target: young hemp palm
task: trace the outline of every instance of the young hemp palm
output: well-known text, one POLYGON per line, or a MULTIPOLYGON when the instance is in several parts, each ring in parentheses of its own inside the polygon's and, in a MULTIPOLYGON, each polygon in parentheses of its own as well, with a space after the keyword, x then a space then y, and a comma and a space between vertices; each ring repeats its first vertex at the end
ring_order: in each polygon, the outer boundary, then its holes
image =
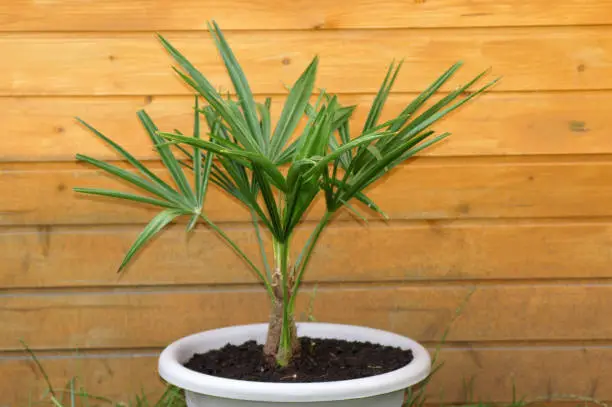
POLYGON ((255 100, 244 73, 217 24, 213 22, 209 29, 233 84, 236 100, 220 95, 203 74, 163 37, 159 36, 160 42, 180 67, 174 71, 196 92, 193 134, 188 137, 179 132, 160 132, 146 112, 139 111, 138 116, 175 184, 170 186, 120 146, 86 123, 81 122, 122 156, 137 171, 131 171, 82 155, 77 158, 120 178, 147 194, 143 195, 101 189, 75 188, 76 192, 120 198, 164 208, 144 229, 126 255, 119 269, 123 269, 137 251, 177 217, 188 216, 187 232, 202 221, 227 242, 255 273, 265 288, 271 304, 271 314, 268 335, 264 351, 271 361, 284 366, 300 351, 294 316, 296 298, 314 248, 323 230, 337 211, 344 207, 356 213, 350 202, 356 200, 385 217, 380 208, 364 194, 364 190, 391 170, 417 153, 449 135, 431 130, 431 126, 446 115, 487 90, 495 81, 472 91, 472 87, 485 73, 429 104, 432 97, 459 69, 460 63, 453 65, 405 107, 397 117, 379 124, 381 113, 402 64, 392 63, 375 98, 363 127, 356 133, 349 132, 349 120, 355 106, 342 106, 336 96, 321 92, 311 104, 318 62, 316 56, 291 88, 277 124, 271 124, 270 98, 260 104, 255 100), (210 182, 223 190, 245 206, 252 214, 264 265, 260 268, 208 217, 203 208, 210 182), (294 262, 290 263, 289 254, 295 229, 318 196, 324 200, 325 210, 309 239, 294 262), (274 260, 272 266, 267 263, 260 231, 262 225, 272 237, 274 260), (185 165, 173 154, 179 149, 191 162, 185 165), (204 118, 208 130, 203 134, 200 121, 204 118), (186 170, 191 174, 192 182, 187 179, 186 170), (200 98, 207 103, 199 106, 200 98))

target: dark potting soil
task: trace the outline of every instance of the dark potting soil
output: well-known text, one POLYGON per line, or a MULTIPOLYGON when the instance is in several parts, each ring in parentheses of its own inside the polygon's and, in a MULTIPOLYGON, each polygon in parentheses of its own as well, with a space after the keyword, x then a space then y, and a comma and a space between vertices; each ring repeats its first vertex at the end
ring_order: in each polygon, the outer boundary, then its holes
POLYGON ((189 369, 206 374, 221 377, 248 381, 269 382, 322 382, 355 379, 382 374, 401 368, 413 361, 412 351, 369 343, 329 339, 317 339, 301 337, 302 352, 286 367, 271 366, 264 360, 263 347, 252 340, 239 345, 227 345, 220 349, 209 351, 203 354, 196 354, 184 365, 189 369))

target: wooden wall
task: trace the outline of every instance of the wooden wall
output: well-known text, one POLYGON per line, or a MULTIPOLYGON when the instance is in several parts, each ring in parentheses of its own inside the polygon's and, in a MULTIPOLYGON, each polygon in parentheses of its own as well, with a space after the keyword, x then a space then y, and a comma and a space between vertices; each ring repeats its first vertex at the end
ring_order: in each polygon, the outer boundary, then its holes
MULTIPOLYGON (((313 313, 320 320, 360 324, 397 331, 434 346, 464 299, 473 292, 461 316, 455 321, 442 355, 447 362, 435 382, 431 397, 452 401, 465 400, 464 382, 473 380, 473 393, 484 400, 510 400, 513 382, 522 396, 574 393, 612 400, 612 0, 309 0, 97 0, 0 0, 0 405, 18 405, 44 389, 41 377, 21 350, 20 337, 36 350, 55 384, 64 384, 72 374, 81 374, 91 391, 122 398, 142 388, 158 391, 155 354, 167 343, 188 333, 229 324, 265 320, 266 304, 245 267, 208 231, 200 228, 188 242, 181 226, 166 233, 145 251, 122 279, 113 271, 152 211, 119 203, 75 196, 73 186, 114 185, 108 178, 73 161, 76 151, 111 160, 116 157, 72 119, 80 115, 145 160, 155 157, 135 117, 136 110, 145 107, 164 128, 186 127, 190 121, 190 93, 170 71, 171 62, 152 34, 161 30, 218 85, 229 85, 204 26, 213 17, 222 25, 257 93, 283 99, 283 83, 292 82, 316 52, 322 59, 318 85, 341 94, 341 100, 367 106, 393 57, 407 60, 387 112, 396 112, 449 64, 461 58, 467 63, 458 81, 488 67, 505 78, 495 91, 444 122, 454 136, 371 191, 392 219, 387 225, 374 220, 368 229, 343 216, 325 234, 311 267, 309 282, 319 282, 313 313)), ((211 199, 209 210, 247 250, 254 251, 255 240, 242 211, 219 193, 211 199)), ((308 289, 302 297, 302 310, 309 300, 308 289)), ((364 119, 365 109, 357 111, 357 120, 364 119)))

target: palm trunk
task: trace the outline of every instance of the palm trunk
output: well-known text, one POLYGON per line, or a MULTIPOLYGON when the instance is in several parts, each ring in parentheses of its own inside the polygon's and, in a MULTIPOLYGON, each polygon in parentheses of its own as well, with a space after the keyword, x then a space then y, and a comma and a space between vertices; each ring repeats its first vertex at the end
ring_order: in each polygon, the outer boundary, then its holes
POLYGON ((292 358, 300 353, 300 343, 297 336, 297 329, 293 317, 289 317, 287 325, 284 324, 284 314, 282 301, 275 300, 272 304, 267 337, 264 347, 264 353, 269 363, 282 366, 286 366, 290 362, 292 358))
POLYGON ((274 298, 271 304, 271 309, 267 339, 264 348, 264 353, 269 362, 282 366, 286 366, 291 360, 295 356, 300 353, 300 344, 297 334, 297 330, 292 310, 290 308, 290 296, 293 286, 292 279, 289 274, 287 265, 288 261, 288 248, 286 244, 281 244, 275 241, 275 257, 277 262, 277 266, 272 276, 272 285, 274 293, 274 298))

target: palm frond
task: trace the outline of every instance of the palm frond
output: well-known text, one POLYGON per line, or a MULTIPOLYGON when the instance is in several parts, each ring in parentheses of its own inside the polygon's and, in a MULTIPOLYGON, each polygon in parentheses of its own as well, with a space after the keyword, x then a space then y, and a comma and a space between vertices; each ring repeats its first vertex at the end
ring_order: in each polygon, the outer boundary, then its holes
POLYGON ((162 144, 163 140, 158 134, 158 129, 148 114, 144 110, 140 110, 137 114, 141 122, 156 148, 162 160, 185 199, 195 203, 195 195, 178 161, 171 150, 169 145, 162 144))
POLYGON ((183 210, 177 209, 166 209, 155 216, 143 230, 126 254, 118 270, 118 273, 122 271, 136 253, 166 226, 179 216, 187 214, 183 210))

